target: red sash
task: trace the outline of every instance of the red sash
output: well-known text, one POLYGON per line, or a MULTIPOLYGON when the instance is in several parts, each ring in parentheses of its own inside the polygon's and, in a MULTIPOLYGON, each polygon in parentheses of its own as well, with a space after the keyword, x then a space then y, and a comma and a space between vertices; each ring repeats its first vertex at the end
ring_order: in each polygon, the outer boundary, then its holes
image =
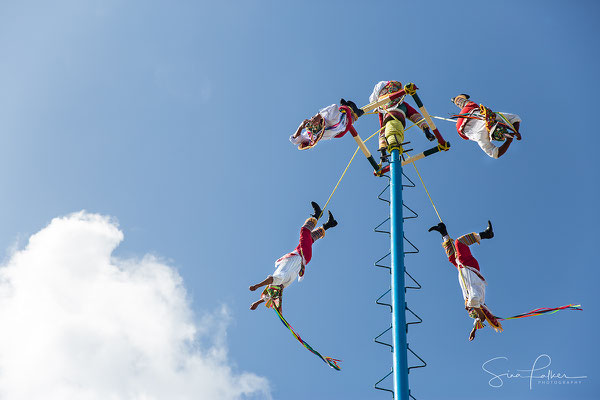
MULTIPOLYGON (((468 122, 469 118, 460 117, 457 119, 456 128, 458 133, 463 139, 468 140, 470 139, 462 132, 464 128, 464 125, 468 122)), ((475 102, 469 101, 466 106, 461 109, 460 114, 464 115, 469 113, 475 109, 479 109, 479 107, 475 102)))

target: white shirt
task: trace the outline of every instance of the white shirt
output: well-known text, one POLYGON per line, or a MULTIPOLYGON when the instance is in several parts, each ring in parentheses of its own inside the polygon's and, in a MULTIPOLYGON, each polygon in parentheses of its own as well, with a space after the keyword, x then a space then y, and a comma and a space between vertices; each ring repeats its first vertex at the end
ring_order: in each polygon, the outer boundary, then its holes
MULTIPOLYGON (((498 158, 498 154, 499 148, 492 143, 490 136, 486 128, 486 123, 484 120, 476 119, 468 119, 463 128, 462 133, 470 140, 475 141, 486 154, 493 158, 498 158)), ((521 120, 519 116, 515 114, 506 113, 502 112, 502 113, 509 121, 513 125, 521 120)), ((496 112, 496 121, 505 122, 500 113, 496 112)), ((477 110, 474 114, 478 114, 477 110)))
MULTIPOLYGON (((369 98, 369 102, 372 103, 379 99, 379 95, 381 91, 390 81, 381 81, 376 84, 374 88, 372 93, 369 98)), ((395 107, 385 109, 379 106, 376 111, 381 113, 385 113, 391 111, 398 111, 404 114, 404 111, 398 108, 399 105, 403 103, 404 95, 400 100, 395 107)))
MULTIPOLYGON (((339 107, 337 104, 333 104, 320 110, 319 113, 324 119, 325 129, 321 138, 321 140, 325 140, 330 139, 345 131, 347 126, 347 118, 346 114, 339 111, 339 107)), ((297 138, 290 136, 290 141, 296 145, 303 143, 310 143, 310 138, 309 134, 305 128, 297 138)))
POLYGON ((276 261, 275 265, 276 269, 272 275, 274 285, 283 285, 285 289, 296 279, 301 282, 303 278, 299 276, 302 264, 302 258, 296 250, 291 253, 289 253, 276 261))
POLYGON ((458 268, 458 277, 464 299, 466 302, 466 306, 478 308, 485 303, 485 287, 486 283, 475 273, 470 270, 468 266, 462 268, 458 268))
POLYGON ((341 133, 346 130, 347 124, 347 118, 346 114, 339 111, 339 107, 337 104, 333 104, 320 110, 319 114, 323 117, 325 125, 325 130, 322 139, 330 139, 341 133))

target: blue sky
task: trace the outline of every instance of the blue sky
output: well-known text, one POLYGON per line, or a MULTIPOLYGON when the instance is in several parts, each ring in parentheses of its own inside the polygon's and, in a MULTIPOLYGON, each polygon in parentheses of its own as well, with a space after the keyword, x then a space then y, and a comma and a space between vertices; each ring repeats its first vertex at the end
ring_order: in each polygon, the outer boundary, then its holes
MULTIPOLYGON (((322 143, 310 151, 299 152, 287 141, 301 120, 343 97, 364 106, 376 82, 390 79, 415 82, 430 113, 446 117, 457 110, 448 99, 463 91, 494 109, 520 114, 522 136, 499 161, 489 158, 473 143, 460 139, 451 123, 439 121, 438 127, 453 149, 419 162, 417 166, 452 236, 482 229, 491 218, 497 235, 474 250, 488 283, 486 302, 497 315, 506 316, 534 309, 581 302, 586 310, 506 322, 503 334, 482 330, 473 344, 466 340, 472 322, 464 312, 455 270, 445 259, 439 236, 426 230, 438 221, 422 187, 404 190, 405 202, 420 215, 405 225, 406 234, 421 252, 407 258, 407 267, 424 289, 408 295, 408 304, 425 322, 409 330, 409 345, 429 363, 409 376, 414 397, 458 399, 471 394, 484 399, 590 399, 599 397, 596 283, 599 277, 595 252, 598 229, 599 167, 594 126, 599 85, 598 25, 599 5, 592 1, 542 1, 469 4, 443 1, 403 2, 303 2, 290 4, 272 1, 177 2, 61 1, 51 3, 13 2, 0 4, 0 114, 1 243, 8 258, 54 218, 82 210, 116 218, 125 237, 113 256, 132 260, 150 252, 177 271, 187 292, 191 314, 200 327, 204 317, 226 305, 228 366, 236 373, 246 371, 267 379, 272 399, 389 399, 371 386, 390 370, 391 353, 372 339, 389 325, 390 314, 373 302, 389 287, 389 275, 372 264, 389 250, 387 241, 372 230, 388 213, 376 198, 386 182, 373 177, 367 162, 358 155, 329 206, 341 224, 315 245, 305 280, 287 289, 284 311, 291 324, 320 352, 343 360, 341 373, 330 369, 296 343, 270 309, 247 310, 257 296, 246 289, 273 271, 273 261, 296 246, 298 229, 310 211, 309 201, 325 202, 356 146, 349 137, 322 143), (528 369, 540 354, 549 354, 554 372, 588 376, 578 385, 529 385, 524 380, 508 379, 501 388, 491 388, 481 364, 495 357, 508 357, 504 370, 528 369)), ((361 118, 355 126, 364 138, 379 128, 375 116, 361 118)), ((408 132, 416 152, 430 145, 414 128, 408 132)), ((416 181, 413 167, 405 172, 416 181)))

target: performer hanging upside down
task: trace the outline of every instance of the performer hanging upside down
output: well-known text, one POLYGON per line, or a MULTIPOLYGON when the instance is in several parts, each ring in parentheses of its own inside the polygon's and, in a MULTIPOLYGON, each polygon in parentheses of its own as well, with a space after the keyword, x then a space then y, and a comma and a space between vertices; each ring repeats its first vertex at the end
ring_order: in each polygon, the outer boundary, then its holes
POLYGON ((497 319, 490 311, 485 304, 485 290, 486 282, 484 278, 481 274, 479 265, 477 261, 472 255, 469 248, 471 244, 480 243, 481 239, 490 239, 494 237, 494 234, 490 220, 488 226, 483 232, 477 233, 471 233, 461 236, 455 241, 449 237, 445 224, 442 222, 430 228, 429 232, 434 230, 439 232, 443 238, 443 245, 449 260, 458 270, 459 282, 465 302, 465 308, 468 312, 470 317, 475 319, 473 328, 469 336, 470 342, 475 338, 476 330, 485 327, 484 323, 486 320, 495 331, 502 331, 502 327, 500 323, 497 319))
POLYGON ((351 117, 341 110, 340 106, 333 104, 322 109, 310 119, 305 119, 299 126, 294 134, 289 137, 292 144, 297 145, 299 150, 305 150, 313 147, 321 140, 325 140, 333 138, 341 137, 346 133, 348 125, 348 117, 355 121, 359 117, 364 114, 364 111, 357 107, 354 102, 341 99, 339 105, 349 107, 351 111, 351 117))
POLYGON ((302 280, 305 272, 305 268, 312 258, 312 246, 315 241, 323 237, 326 230, 336 226, 337 222, 329 210, 328 221, 322 226, 315 229, 317 223, 317 219, 322 214, 322 210, 316 202, 310 202, 315 212, 306 221, 301 228, 299 243, 295 250, 279 258, 275 263, 276 269, 274 273, 261 282, 249 287, 252 292, 263 286, 267 286, 262 293, 260 299, 252 304, 250 309, 255 310, 261 303, 266 302, 266 307, 275 306, 282 313, 282 299, 283 289, 290 285, 297 277, 298 281, 302 280))
POLYGON ((463 139, 477 142, 481 149, 492 158, 498 158, 506 153, 515 136, 517 140, 521 140, 521 135, 519 131, 521 119, 518 115, 514 114, 495 112, 483 105, 478 105, 474 102, 469 100, 470 96, 467 94, 461 94, 451 99, 455 105, 461 109, 460 114, 453 116, 458 118, 456 126, 457 132, 463 139), (493 144, 491 140, 500 141, 504 141, 504 144, 498 147, 493 144))
MULTIPOLYGON (((406 125, 405 119, 407 118, 423 130, 426 137, 429 141, 436 140, 435 136, 431 133, 430 129, 422 115, 404 101, 404 96, 389 102, 383 106, 376 109, 379 113, 380 126, 386 128, 379 132, 379 150, 381 153, 381 163, 385 162, 387 158, 387 154, 386 150, 388 146, 386 136, 391 136, 394 132, 403 133, 406 125)), ((396 92, 404 88, 400 81, 381 81, 376 84, 368 102, 372 103, 388 94, 396 92)))

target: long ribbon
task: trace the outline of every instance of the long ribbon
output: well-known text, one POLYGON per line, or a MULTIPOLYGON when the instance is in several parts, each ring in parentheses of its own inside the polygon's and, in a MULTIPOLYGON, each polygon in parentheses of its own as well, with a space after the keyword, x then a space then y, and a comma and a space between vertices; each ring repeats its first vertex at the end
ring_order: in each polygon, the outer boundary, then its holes
POLYGON ((283 324, 288 328, 293 335, 304 347, 317 356, 332 368, 338 371, 341 369, 338 364, 341 360, 335 359, 330 357, 326 357, 322 355, 314 349, 299 336, 293 329, 276 307, 272 307, 275 311, 283 324))
POLYGON ((523 318, 542 315, 547 314, 552 314, 557 312, 561 310, 582 310, 581 305, 576 305, 571 304, 563 306, 554 308, 540 308, 532 310, 526 313, 520 314, 510 317, 505 318, 495 317, 500 320, 506 320, 523 318))

